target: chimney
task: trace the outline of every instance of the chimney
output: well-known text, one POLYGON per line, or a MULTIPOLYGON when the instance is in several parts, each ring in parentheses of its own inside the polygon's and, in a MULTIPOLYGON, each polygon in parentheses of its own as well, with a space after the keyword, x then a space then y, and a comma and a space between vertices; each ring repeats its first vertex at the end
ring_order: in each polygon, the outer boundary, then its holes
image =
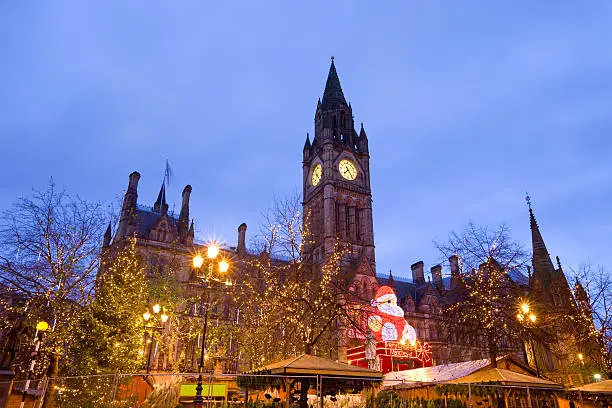
POLYGON ((431 273, 434 285, 439 289, 443 289, 444 288, 442 278, 442 266, 439 264, 432 267, 431 268, 431 273))
POLYGON ((459 258, 457 254, 453 254, 449 259, 451 274, 452 277, 456 277, 460 275, 459 266, 459 258))
POLYGON ((137 193, 138 183, 141 175, 135 171, 129 175, 129 181, 127 190, 124 196, 117 233, 117 237, 123 237, 132 233, 134 229, 133 227, 136 223, 135 214, 138 194, 137 193))
POLYGON ((418 284, 423 284, 425 283, 424 274, 424 264, 422 260, 411 265, 413 283, 418 284))
POLYGON ((242 223, 238 228, 238 236, 237 251, 239 256, 242 257, 246 255, 246 246, 245 239, 246 235, 247 225, 246 223, 242 223))
POLYGON ((132 192, 137 193, 137 189, 139 180, 141 176, 140 175, 136 170, 129 175, 129 177, 128 192, 132 192))
POLYGON ((180 213, 179 218, 182 219, 189 219, 189 207, 190 195, 192 191, 192 187, 190 185, 186 185, 182 193, 182 201, 180 213))
POLYGON ((192 189, 191 185, 186 185, 183 190, 182 195, 182 201, 181 208, 179 216, 179 236, 183 242, 183 243, 187 243, 187 239, 189 234, 189 206, 190 196, 192 189))

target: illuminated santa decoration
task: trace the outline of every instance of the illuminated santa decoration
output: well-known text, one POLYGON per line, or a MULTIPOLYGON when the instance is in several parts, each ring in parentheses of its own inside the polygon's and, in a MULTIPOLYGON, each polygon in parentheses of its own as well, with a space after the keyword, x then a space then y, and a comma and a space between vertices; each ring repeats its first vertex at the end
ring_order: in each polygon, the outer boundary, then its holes
POLYGON ((375 345, 376 363, 370 362, 372 351, 366 354, 366 345, 361 345, 347 349, 347 355, 349 364, 367 367, 375 366, 384 373, 414 368, 432 366, 433 364, 431 348, 429 344, 418 341, 415 329, 404 319, 404 311, 397 303, 397 297, 394 290, 388 286, 382 286, 377 291, 374 299, 370 302, 373 308, 367 320, 367 328, 375 338, 375 345))
POLYGON ((376 313, 368 318, 368 326, 378 341, 399 341, 402 343, 407 343, 414 347, 416 343, 417 338, 415 329, 405 320, 403 309, 397 303, 397 298, 393 289, 388 286, 381 286, 378 290, 375 297, 371 302, 372 306, 377 308, 376 313))

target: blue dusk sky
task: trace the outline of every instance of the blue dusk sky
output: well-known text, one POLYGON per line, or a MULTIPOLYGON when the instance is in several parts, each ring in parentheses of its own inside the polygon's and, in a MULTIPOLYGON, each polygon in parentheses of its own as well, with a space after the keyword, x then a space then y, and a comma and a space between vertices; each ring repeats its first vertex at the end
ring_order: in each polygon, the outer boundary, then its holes
POLYGON ((313 133, 315 106, 322 93, 333 54, 346 99, 352 103, 356 126, 362 121, 369 136, 377 266, 378 272, 409 277, 411 264, 422 259, 428 269, 441 259, 432 242, 462 228, 470 221, 484 225, 509 224, 514 237, 530 249, 530 233, 525 195, 528 191, 549 252, 569 268, 584 262, 612 266, 612 46, 612 3, 604 1, 245 1, 55 1, 44 2, 6 1, 0 4, 0 132, 4 176, 0 188, 0 209, 7 209, 18 197, 46 187, 50 176, 62 187, 85 198, 116 204, 126 189, 129 172, 140 171, 139 203, 151 205, 158 194, 167 158, 175 174, 167 191, 171 209, 180 207, 180 194, 185 184, 193 185, 191 216, 195 217, 198 238, 218 237, 235 246, 238 224, 248 223, 247 237, 256 233, 263 214, 275 198, 302 191, 302 149, 307 131, 313 133))

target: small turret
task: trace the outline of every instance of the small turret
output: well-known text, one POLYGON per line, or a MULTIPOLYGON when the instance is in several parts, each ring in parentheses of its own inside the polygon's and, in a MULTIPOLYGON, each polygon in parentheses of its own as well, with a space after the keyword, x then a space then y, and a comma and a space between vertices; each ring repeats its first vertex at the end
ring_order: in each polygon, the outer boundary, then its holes
POLYGON ((369 150, 368 143, 368 139, 366 133, 364 129, 363 123, 361 123, 361 127, 359 135, 358 144, 359 150, 364 153, 367 153, 369 150))
POLYGON ((396 288, 393 276, 392 277, 392 272, 390 269, 389 273, 389 277, 387 282, 387 286, 388 286, 395 289, 396 288))
POLYGON ((162 183, 157 199, 154 204, 153 207, 153 212, 161 213, 163 209, 164 205, 165 206, 167 210, 166 196, 165 187, 165 183, 162 183))
POLYGON ((188 236, 188 243, 193 243, 194 239, 194 221, 192 220, 189 228, 187 236, 188 236))
POLYGON ((102 247, 105 248, 109 247, 111 243, 112 236, 112 232, 111 223, 110 221, 104 235, 102 247))
POLYGON ((309 137, 309 133, 307 133, 307 137, 304 145, 303 152, 303 157, 305 161, 310 155, 311 143, 309 137))

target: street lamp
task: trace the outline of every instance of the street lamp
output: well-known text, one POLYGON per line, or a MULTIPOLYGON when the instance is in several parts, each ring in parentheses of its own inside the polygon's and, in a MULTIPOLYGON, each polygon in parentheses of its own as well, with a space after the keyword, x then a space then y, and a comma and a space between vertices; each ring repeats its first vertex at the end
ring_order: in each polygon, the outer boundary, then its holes
MULTIPOLYGON (((210 285, 214 282, 218 283, 221 280, 216 275, 217 271, 221 275, 225 274, 229 269, 230 265, 228 261, 224 259, 218 262, 216 270, 213 266, 215 259, 218 257, 220 250, 219 246, 214 242, 209 244, 207 248, 208 268, 203 267, 205 260, 199 253, 194 256, 192 261, 195 269, 200 273, 204 269, 205 275, 197 274, 204 284, 204 290, 202 294, 202 300, 205 306, 204 317, 204 321, 200 359, 198 367, 198 378, 196 388, 196 395, 194 399, 194 408, 201 408, 203 404, 203 399, 202 392, 203 388, 202 383, 202 374, 204 366, 204 360, 209 358, 206 348, 206 340, 210 299, 210 285)), ((225 286, 230 286, 231 282, 228 277, 225 281, 225 286)))
POLYGON ((36 358, 42 342, 44 334, 49 328, 49 324, 45 321, 39 321, 36 326, 36 331, 34 337, 35 344, 34 345, 34 349, 31 355, 30 367, 29 368, 27 374, 21 401, 20 408, 24 407, 25 402, 30 383, 31 376, 34 370, 36 362, 36 358))
MULTIPOLYGON (((148 334, 150 331, 149 347, 149 351, 148 355, 147 362, 146 374, 148 375, 150 370, 150 364, 152 351, 154 340, 154 331, 163 331, 163 324, 165 324, 169 317, 169 316, 162 312, 160 316, 160 320, 162 324, 162 326, 147 325, 146 323, 150 320, 153 315, 147 309, 142 315, 145 322, 145 330, 148 334)), ((159 304, 154 304, 151 309, 155 315, 159 314, 162 309, 159 304)))
MULTIPOLYGON (((537 321, 537 317, 531 310, 530 304, 526 302, 522 302, 518 310, 517 316, 517 320, 526 328, 533 324, 537 321)), ((532 338, 528 335, 528 339, 531 350, 532 355, 536 370, 537 377, 540 377, 540 373, 536 354, 532 338)))

